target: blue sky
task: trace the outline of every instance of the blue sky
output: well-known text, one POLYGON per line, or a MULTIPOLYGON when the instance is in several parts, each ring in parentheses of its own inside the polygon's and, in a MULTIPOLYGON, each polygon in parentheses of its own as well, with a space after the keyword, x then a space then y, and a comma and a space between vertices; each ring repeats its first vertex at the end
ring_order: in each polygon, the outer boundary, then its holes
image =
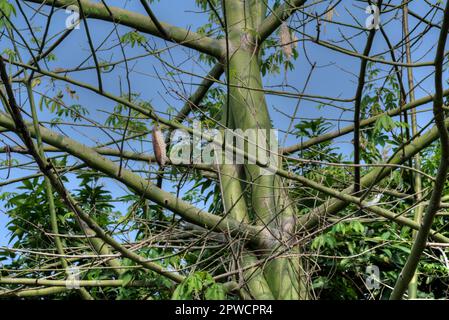
MULTIPOLYGON (((317 62, 317 67, 310 80, 306 93, 344 98, 352 98, 355 92, 356 80, 360 62, 358 58, 352 58, 308 42, 299 43, 299 59, 294 62, 296 68, 285 75, 268 76, 264 79, 266 87, 282 85, 287 78, 287 83, 301 90, 305 82, 311 66, 306 62, 306 54, 312 62, 317 62)), ((182 86, 174 83, 163 85, 158 76, 165 76, 167 72, 155 58, 147 57, 129 65, 132 70, 132 92, 140 92, 142 100, 150 101, 159 111, 165 111, 168 105, 177 109, 182 108, 183 102, 176 98, 172 91, 178 91, 187 96, 194 91, 201 79, 182 74, 177 78, 188 84, 182 86)), ((160 1, 152 7, 161 20, 182 27, 194 29, 207 22, 207 17, 192 5, 194 1, 181 0, 160 1)), ((49 68, 78 66, 90 53, 83 25, 79 30, 74 31, 70 36, 55 52, 57 60, 49 64, 49 68)), ((65 101, 69 104, 78 103, 89 109, 89 117, 103 123, 106 116, 104 110, 112 111, 115 103, 84 90, 76 88, 80 101, 65 101)), ((199 61, 198 54, 176 45, 164 58, 192 73, 205 74, 210 68, 199 61)), ((266 95, 275 128, 285 128, 289 120, 276 110, 292 114, 298 99, 266 95)), ((316 102, 301 101, 298 115, 303 119, 319 117, 349 119, 353 117, 352 112, 342 113, 329 105, 318 109, 316 102)), ((340 5, 333 18, 343 22, 354 23, 350 14, 363 24, 367 16, 359 1, 344 1, 348 12, 340 5)), ((126 92, 124 67, 118 67, 111 72, 102 74, 105 90, 118 94, 121 86, 126 92)), ((100 131, 86 128, 79 130, 63 127, 69 135, 89 145, 108 140, 107 136, 100 131)), ((439 34, 432 29, 420 47, 413 52, 413 58, 422 57, 423 61, 431 61, 433 57, 433 46, 439 34)), ((89 20, 90 29, 96 46, 100 45, 112 31, 110 23, 89 20)), ((53 19, 50 34, 55 34, 64 30, 67 14, 62 10, 58 10, 53 19)), ((392 43, 396 43, 401 37, 400 19, 391 21, 385 27, 392 43)), ((93 71, 73 73, 73 78, 96 85, 96 77, 93 71)), ((349 156, 352 151, 349 135, 336 139, 335 144, 349 156)), ((430 76, 416 92, 417 98, 427 95, 433 91, 433 80, 430 76)), ((121 60, 121 51, 116 47, 107 51, 99 51, 101 59, 121 60)), ((327 26, 321 38, 333 39, 342 38, 336 26, 327 26)), ((380 33, 377 33, 372 53, 384 52, 387 48, 380 33)), ((7 217, 0 211, 0 245, 6 245, 7 239, 4 229, 7 217)), ((357 51, 362 52, 366 38, 363 34, 351 40, 357 51)), ((108 180, 108 187, 117 195, 126 193, 126 188, 108 180)), ((144 13, 138 1, 120 1, 126 4, 127 9, 144 13)), ((128 150, 151 152, 151 143, 144 145, 127 145, 128 150)), ((414 70, 416 79, 424 79, 432 70, 428 68, 418 68, 414 70)), ((414 1, 411 9, 419 13, 428 7, 421 1, 414 1)), ((114 32, 101 48, 110 48, 118 43, 114 32)), ((141 49, 128 47, 125 53, 129 56, 135 56, 143 52, 141 49)), ((149 42, 161 47, 168 44, 151 36, 146 36, 149 42)), ((43 83, 36 89, 54 96, 47 83, 43 83)), ((430 120, 430 115, 424 113, 419 116, 420 125, 430 120)), ((12 170, 10 178, 32 173, 16 170, 12 170)), ((30 22, 35 26, 42 26, 43 18, 35 17, 30 22)), ((49 120, 53 117, 45 111, 40 114, 40 120, 49 120)), ((286 146, 298 142, 291 135, 287 140, 286 146)), ((11 191, 18 185, 0 188, 0 192, 11 191)), ((0 52, 10 45, 5 41, 0 41, 0 52)), ((117 31, 122 35, 131 30, 120 26, 117 31)), ((17 27, 21 28, 25 27, 23 19, 18 17, 17 27)), ((342 29, 346 36, 350 37, 357 32, 342 29)), ((386 22, 393 18, 392 14, 387 14, 382 21, 386 22)), ((76 181, 72 180, 67 187, 72 188, 76 187, 76 181)), ((310 26, 306 31, 314 35, 314 26, 310 26)), ((0 179, 6 176, 6 170, 0 170, 0 179)), ((56 88, 64 90, 65 84, 58 83, 56 88)), ((379 68, 388 71, 390 67, 384 65, 379 68)), ((297 26, 298 22, 292 20, 292 25, 297 26)), ((412 26, 417 22, 411 17, 412 26)), ((422 31, 422 26, 417 29, 416 33, 422 31)), ((117 1, 106 1, 112 5, 117 1)), ((16 156, 20 161, 26 158, 16 156)), ((29 59, 24 55, 24 61, 29 59)), ((348 124, 343 122, 340 126, 348 124)))

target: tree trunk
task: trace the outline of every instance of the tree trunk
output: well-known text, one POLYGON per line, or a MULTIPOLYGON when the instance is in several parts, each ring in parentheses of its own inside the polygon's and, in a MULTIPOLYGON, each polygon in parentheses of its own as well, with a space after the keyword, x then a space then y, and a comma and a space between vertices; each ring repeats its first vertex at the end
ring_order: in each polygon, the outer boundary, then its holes
MULTIPOLYGON (((235 209, 233 217, 241 221, 251 221, 258 225, 268 227, 279 240, 263 248, 255 248, 254 253, 247 252, 241 260, 241 268, 250 265, 257 261, 262 263, 244 274, 252 279, 244 279, 250 284, 246 288, 251 296, 257 299, 264 299, 271 295, 276 299, 306 299, 308 295, 306 289, 306 277, 299 254, 301 249, 294 247, 286 251, 285 245, 294 242, 292 235, 296 219, 295 206, 291 204, 283 188, 284 182, 274 175, 262 175, 260 166, 245 163, 244 170, 239 171, 238 166, 224 165, 221 169, 223 176, 221 180, 225 206, 235 209), (280 254, 281 250, 290 257, 269 258, 280 254), (250 191, 248 197, 240 196, 245 189, 250 191), (271 292, 267 294, 267 285, 271 292), (245 181, 242 186, 241 181, 245 181)), ((226 0, 223 5, 228 42, 226 50, 227 54, 223 58, 228 85, 228 100, 223 109, 224 124, 231 129, 263 129, 268 147, 269 134, 272 125, 264 94, 260 66, 259 49, 255 32, 264 16, 266 8, 261 1, 226 0)))

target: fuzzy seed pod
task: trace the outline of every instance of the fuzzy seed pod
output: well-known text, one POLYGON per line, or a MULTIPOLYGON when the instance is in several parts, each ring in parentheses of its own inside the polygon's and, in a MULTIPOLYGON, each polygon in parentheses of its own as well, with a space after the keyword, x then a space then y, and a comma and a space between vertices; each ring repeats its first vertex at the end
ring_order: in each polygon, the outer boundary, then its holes
POLYGON ((334 8, 330 8, 327 12, 326 15, 326 19, 330 21, 332 21, 334 14, 336 11, 335 12, 335 7, 332 7, 334 8))
POLYGON ((288 60, 290 60, 291 57, 293 53, 293 49, 292 40, 289 28, 287 23, 283 22, 281 25, 280 30, 280 45, 282 49, 288 60))
MULTIPOLYGON (((337 12, 335 7, 333 6, 328 8, 326 13, 325 18, 328 21, 333 21, 333 19, 334 15, 339 16, 338 12, 337 12)), ((323 28, 324 34, 326 31, 326 20, 323 24, 323 28)))
POLYGON ((167 159, 166 150, 166 144, 162 133, 158 126, 154 126, 152 133, 152 138, 153 148, 156 160, 160 167, 164 167, 166 163, 167 159))

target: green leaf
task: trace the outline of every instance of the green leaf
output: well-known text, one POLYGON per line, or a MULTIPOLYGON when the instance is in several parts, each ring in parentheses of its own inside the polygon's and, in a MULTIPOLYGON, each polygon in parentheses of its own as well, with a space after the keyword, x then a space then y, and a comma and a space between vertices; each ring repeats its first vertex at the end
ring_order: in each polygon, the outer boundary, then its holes
POLYGON ((226 294, 224 289, 222 285, 220 284, 214 283, 216 284, 212 284, 209 288, 208 287, 205 293, 205 299, 208 300, 223 300, 226 298, 226 294))
POLYGON ((130 273, 130 272, 126 272, 120 276, 120 278, 123 282, 122 283, 122 287, 126 287, 134 278, 133 274, 130 273))

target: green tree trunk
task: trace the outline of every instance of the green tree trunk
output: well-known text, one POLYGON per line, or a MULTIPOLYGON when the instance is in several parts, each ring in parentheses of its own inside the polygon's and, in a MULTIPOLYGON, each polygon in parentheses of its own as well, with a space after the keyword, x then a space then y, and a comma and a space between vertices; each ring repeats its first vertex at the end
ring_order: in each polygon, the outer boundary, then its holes
MULTIPOLYGON (((272 259, 267 259, 285 249, 285 243, 295 241, 291 236, 296 218, 295 208, 288 199, 288 195, 282 192, 283 181, 274 175, 262 175, 260 166, 245 163, 245 171, 240 172, 236 166, 227 168, 227 188, 224 194, 225 202, 232 203, 231 197, 237 197, 242 191, 239 180, 247 182, 244 187, 250 191, 247 201, 246 217, 239 217, 246 220, 252 219, 255 224, 263 226, 267 224, 279 240, 269 245, 265 248, 258 248, 257 259, 263 260, 260 267, 263 271, 263 275, 275 299, 304 299, 308 297, 305 288, 305 274, 301 266, 299 255, 299 248, 294 247, 288 251, 289 258, 279 257, 272 259), (235 179, 234 183, 230 180, 235 179)), ((232 129, 264 129, 268 145, 268 135, 272 125, 265 98, 260 67, 259 51, 256 32, 267 8, 259 1, 227 0, 224 4, 225 23, 227 27, 228 44, 226 50, 228 54, 223 57, 223 61, 229 88, 228 96, 229 100, 223 109, 223 118, 227 120, 225 124, 232 129)), ((258 291, 251 286, 250 295, 257 298, 266 298, 266 292, 261 284, 258 291)), ((254 256, 243 258, 243 266, 254 263, 254 256)))

